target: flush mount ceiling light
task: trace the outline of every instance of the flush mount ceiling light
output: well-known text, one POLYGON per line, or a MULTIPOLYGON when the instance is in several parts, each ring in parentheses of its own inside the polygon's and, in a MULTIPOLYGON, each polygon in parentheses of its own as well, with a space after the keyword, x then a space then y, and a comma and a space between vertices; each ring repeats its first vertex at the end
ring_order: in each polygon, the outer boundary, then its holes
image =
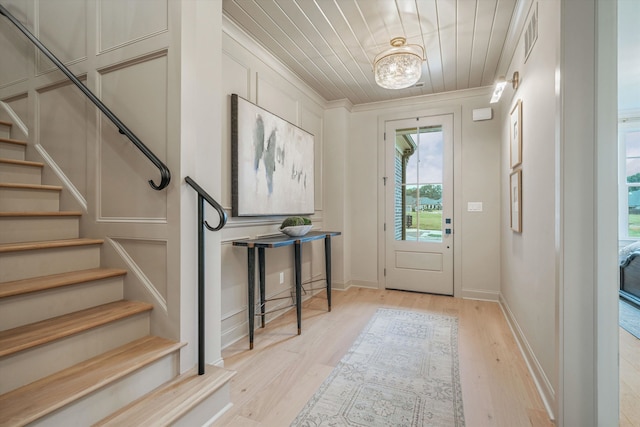
POLYGON ((422 63, 424 60, 424 49, 418 45, 407 45, 405 37, 395 37, 390 42, 391 48, 377 55, 374 60, 374 72, 376 83, 380 86, 387 89, 401 89, 409 87, 413 85, 420 79, 422 71, 422 63))
POLYGON ((490 103, 497 103, 500 99, 505 87, 508 82, 512 83, 513 90, 516 90, 519 84, 519 71, 515 71, 511 80, 506 80, 504 76, 499 77, 496 81, 494 90, 491 98, 490 103))

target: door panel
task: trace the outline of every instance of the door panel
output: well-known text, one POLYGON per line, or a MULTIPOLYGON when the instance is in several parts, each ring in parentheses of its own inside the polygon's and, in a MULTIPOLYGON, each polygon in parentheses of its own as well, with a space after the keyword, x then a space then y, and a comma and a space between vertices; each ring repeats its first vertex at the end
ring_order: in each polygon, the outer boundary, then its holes
POLYGON ((453 115, 442 115, 390 121, 385 126, 385 165, 387 179, 385 189, 385 287, 391 289, 398 289, 449 295, 453 294, 453 115))

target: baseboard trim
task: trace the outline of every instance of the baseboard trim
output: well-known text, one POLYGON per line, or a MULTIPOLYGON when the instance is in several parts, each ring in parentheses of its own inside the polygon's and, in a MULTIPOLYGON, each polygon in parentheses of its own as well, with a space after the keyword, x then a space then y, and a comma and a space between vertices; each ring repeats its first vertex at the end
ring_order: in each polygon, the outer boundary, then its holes
POLYGON ((501 294, 497 291, 491 291, 475 289, 463 289, 461 292, 461 298, 465 299, 480 300, 485 301, 498 302, 501 294))
POLYGON ((550 419, 555 422, 554 403, 556 399, 555 393, 551 384, 543 370, 525 336, 508 304, 500 292, 498 301, 507 322, 510 328, 536 386, 536 387, 546 409, 550 419))
POLYGON ((348 285, 345 290, 350 288, 351 287, 367 288, 372 289, 380 289, 378 282, 374 282, 358 280, 352 280, 348 282, 348 285))

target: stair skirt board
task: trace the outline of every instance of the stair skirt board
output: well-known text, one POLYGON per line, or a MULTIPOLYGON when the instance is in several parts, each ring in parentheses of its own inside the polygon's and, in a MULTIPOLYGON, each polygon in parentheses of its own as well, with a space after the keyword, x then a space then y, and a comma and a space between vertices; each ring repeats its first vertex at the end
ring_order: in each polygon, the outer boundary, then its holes
POLYGON ((79 216, 67 216, 0 216, 0 243, 23 242, 31 242, 47 240, 72 239, 79 237, 79 216))
POLYGON ((123 276, 118 276, 77 284, 0 299, 0 330, 5 330, 32 323, 110 302, 118 301, 123 299, 123 276))
POLYGON ((79 246, 49 249, 39 249, 37 250, 5 253, 0 256, 0 282, 3 282, 38 277, 47 275, 87 269, 96 268, 100 266, 100 245, 91 245, 89 246, 79 246))
POLYGON ((28 426, 49 427, 58 427, 62 426, 69 427, 85 427, 93 424, 134 400, 146 394, 178 375, 178 355, 173 353, 125 377, 98 390, 79 400, 74 401, 72 405, 68 405, 34 422, 28 426))
POLYGON ((80 333, 7 356, 0 358, 0 394, 4 393, 42 378, 108 351, 149 334, 149 318, 148 313, 143 313, 85 331, 80 333))

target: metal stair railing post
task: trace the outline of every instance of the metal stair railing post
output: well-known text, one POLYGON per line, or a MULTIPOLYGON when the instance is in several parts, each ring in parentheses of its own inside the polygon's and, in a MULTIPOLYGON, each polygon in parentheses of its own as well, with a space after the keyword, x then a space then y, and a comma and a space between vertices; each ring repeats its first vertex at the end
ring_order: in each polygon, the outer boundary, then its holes
POLYGON ((116 126, 121 134, 125 135, 160 171, 161 177, 161 182, 157 185, 151 180, 148 181, 151 187, 156 190, 161 190, 167 187, 171 178, 170 170, 149 148, 124 125, 116 115, 112 112, 81 82, 76 77, 54 54, 19 21, 0 3, 0 15, 3 15, 11 22, 49 59, 66 75, 68 79, 84 93, 116 126))
POLYGON ((205 226, 209 231, 217 231, 222 229, 225 225, 227 221, 227 215, 222 206, 217 202, 188 175, 185 180, 198 194, 198 304, 198 374, 202 375, 205 371, 205 309, 205 259, 204 230, 205 226), (204 218, 204 203, 205 199, 220 215, 219 224, 215 227, 211 227, 204 218))

